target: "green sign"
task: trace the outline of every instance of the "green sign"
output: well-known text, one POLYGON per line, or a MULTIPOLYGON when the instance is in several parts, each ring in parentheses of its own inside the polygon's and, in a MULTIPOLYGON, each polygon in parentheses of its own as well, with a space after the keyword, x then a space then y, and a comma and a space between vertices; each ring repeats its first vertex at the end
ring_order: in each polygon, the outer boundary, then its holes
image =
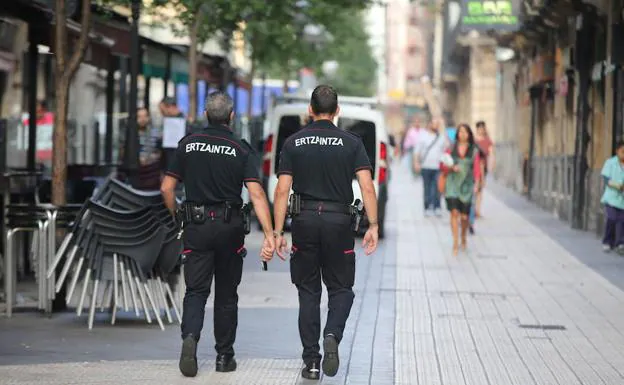
POLYGON ((464 29, 487 30, 515 30, 518 24, 518 11, 515 0, 464 0, 464 6, 462 10, 462 24, 464 29))

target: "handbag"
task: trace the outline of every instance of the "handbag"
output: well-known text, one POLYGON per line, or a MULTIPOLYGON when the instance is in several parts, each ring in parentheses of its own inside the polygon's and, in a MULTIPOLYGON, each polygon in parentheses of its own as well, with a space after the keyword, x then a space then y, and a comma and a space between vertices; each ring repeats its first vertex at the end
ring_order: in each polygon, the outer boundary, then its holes
POLYGON ((412 151, 412 157, 411 162, 412 160, 411 168, 413 175, 416 176, 420 174, 420 173, 419 167, 416 166, 420 165, 420 163, 417 157, 417 155, 415 151, 412 151))
POLYGON ((447 174, 443 172, 439 175, 437 183, 438 192, 442 195, 445 193, 446 186, 447 174))

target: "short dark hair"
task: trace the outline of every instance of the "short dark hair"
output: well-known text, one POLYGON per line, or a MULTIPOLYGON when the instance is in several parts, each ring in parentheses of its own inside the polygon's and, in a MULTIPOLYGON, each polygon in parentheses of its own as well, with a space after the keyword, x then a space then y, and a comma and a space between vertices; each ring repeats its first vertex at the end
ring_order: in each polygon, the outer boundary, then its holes
POLYGON ((476 124, 476 127, 479 128, 484 127, 486 126, 485 122, 481 120, 482 121, 478 121, 476 124))
POLYGON ((173 97, 165 97, 164 99, 163 97, 162 103, 168 105, 173 105, 173 106, 177 105, 177 102, 175 98, 173 97))
POLYGON ((623 147, 624 147, 624 140, 619 140, 616 144, 616 148, 615 146, 616 151, 623 147))
POLYGON ((313 112, 316 114, 333 114, 337 111, 338 105, 338 97, 337 93, 334 88, 328 85, 318 85, 312 93, 310 104, 313 112))
POLYGON ((38 100, 37 103, 42 109, 47 110, 48 110, 48 104, 46 100, 40 99, 42 100, 38 100))
POLYGON ((226 93, 222 91, 217 91, 210 93, 206 99, 205 108, 206 116, 210 124, 230 124, 230 117, 233 111, 234 104, 232 98, 226 93))

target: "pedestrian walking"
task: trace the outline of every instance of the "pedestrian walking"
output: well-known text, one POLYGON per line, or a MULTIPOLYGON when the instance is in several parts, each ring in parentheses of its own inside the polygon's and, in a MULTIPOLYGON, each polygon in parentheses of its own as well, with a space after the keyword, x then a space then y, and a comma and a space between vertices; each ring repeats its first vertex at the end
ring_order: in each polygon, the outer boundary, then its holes
POLYGON ((415 161, 414 154, 414 149, 417 144, 419 140, 420 134, 425 130, 421 125, 421 120, 416 114, 412 118, 412 123, 406 132, 404 137, 402 146, 403 148, 403 154, 409 154, 410 167, 412 172, 415 177, 419 175, 420 170, 416 170, 414 162, 415 161))
POLYGON ((479 148, 480 152, 480 160, 483 172, 481 175, 481 179, 479 182, 479 187, 475 201, 475 217, 480 218, 482 213, 481 210, 483 198, 483 191, 486 185, 486 179, 489 171, 493 170, 495 161, 494 156, 494 144, 488 133, 485 121, 480 121, 476 123, 475 142, 479 148))
POLYGON ((236 369, 233 346, 236 336, 238 316, 238 299, 237 288, 241 280, 243 267, 245 232, 241 193, 245 183, 265 236, 261 254, 262 261, 269 261, 273 256, 275 245, 268 202, 258 175, 258 159, 251 146, 233 133, 229 127, 234 115, 232 99, 225 93, 219 91, 210 94, 206 100, 205 111, 209 126, 200 132, 188 135, 181 139, 161 185, 161 191, 166 205, 173 214, 176 208, 175 188, 178 181, 184 182, 187 198, 178 210, 183 220, 183 261, 186 290, 183 303, 183 317, 181 327, 183 343, 178 367, 184 376, 193 377, 198 373, 196 351, 204 321, 204 309, 210 292, 213 275, 215 280, 214 323, 215 348, 217 353, 216 368, 217 372, 230 372, 236 369))
POLYGON ((319 380, 322 356, 322 371, 328 376, 335 376, 339 367, 338 347, 354 300, 355 259, 353 221, 354 216, 352 182, 354 174, 359 182, 368 219, 368 228, 363 241, 366 254, 374 253, 378 241, 377 202, 372 179, 372 168, 361 138, 338 128, 332 123, 339 110, 337 93, 331 86, 321 85, 313 91, 308 113, 313 117, 313 122, 287 139, 282 149, 278 170, 278 184, 275 191, 274 208, 277 254, 285 261, 287 244, 283 236, 283 230, 291 187, 294 193, 291 197, 289 211, 292 218, 292 243, 290 263, 291 279, 299 291, 299 331, 303 349, 302 357, 305 365, 302 371, 302 378, 319 380), (321 278, 327 287, 329 301, 327 319, 323 334, 323 357, 320 353, 319 339, 321 330, 320 305, 322 289, 321 278))
POLYGON ((605 230, 602 243, 605 251, 609 251, 616 248, 619 253, 624 254, 624 152, 624 142, 620 141, 616 147, 616 155, 606 160, 603 166, 601 174, 605 183, 605 189, 601 201, 605 208, 605 230))
POLYGON ((469 215, 473 197, 476 192, 478 182, 480 178, 480 164, 479 151, 474 141, 473 133, 469 125, 463 123, 458 126, 455 145, 448 153, 451 159, 450 165, 444 162, 441 165, 444 180, 443 185, 447 208, 451 214, 451 228, 453 240, 453 255, 457 255, 459 248, 460 223, 461 225, 461 248, 465 251, 467 247, 466 237, 469 225, 469 215))
POLYGON ((443 155, 449 146, 449 142, 447 138, 440 134, 440 121, 434 118, 420 135, 414 147, 414 162, 415 172, 422 174, 423 184, 424 208, 425 216, 428 216, 430 212, 436 215, 440 215, 440 194, 438 190, 438 179, 440 171, 440 162, 443 155))

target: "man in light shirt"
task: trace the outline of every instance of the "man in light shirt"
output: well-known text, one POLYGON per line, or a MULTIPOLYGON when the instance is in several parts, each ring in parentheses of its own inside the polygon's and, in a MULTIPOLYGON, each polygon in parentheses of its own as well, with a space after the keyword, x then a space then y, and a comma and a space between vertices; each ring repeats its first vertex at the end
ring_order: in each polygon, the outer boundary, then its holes
POLYGON ((423 179, 424 197, 424 205, 425 215, 428 216, 431 212, 439 216, 440 214, 440 195, 438 191, 437 183, 439 175, 440 163, 443 155, 449 146, 449 141, 446 135, 441 135, 440 130, 440 120, 434 119, 428 126, 426 130, 422 130, 414 147, 414 166, 417 172, 421 173, 423 179))

